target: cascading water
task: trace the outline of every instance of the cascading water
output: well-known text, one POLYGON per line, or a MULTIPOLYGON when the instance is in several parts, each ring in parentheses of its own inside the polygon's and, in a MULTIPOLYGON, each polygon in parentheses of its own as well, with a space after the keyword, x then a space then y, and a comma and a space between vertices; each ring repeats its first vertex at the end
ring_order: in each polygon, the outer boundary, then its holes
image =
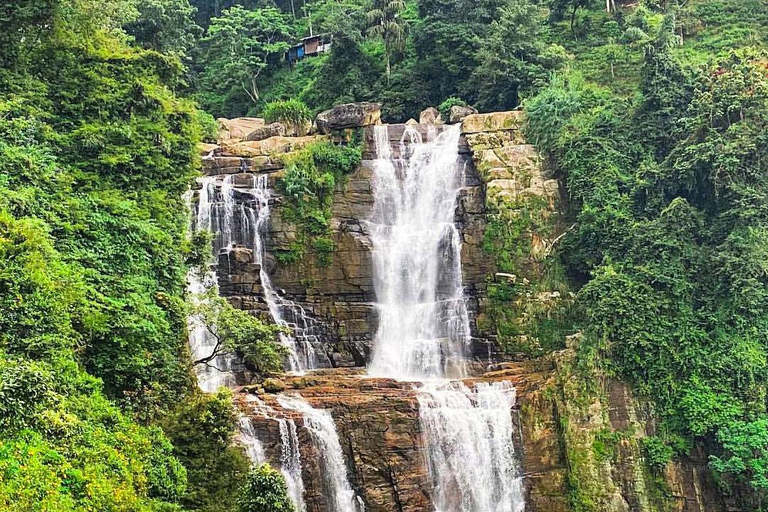
POLYGON ((374 211, 371 224, 375 285, 379 323, 369 374, 402 378, 440 377, 448 374, 463 376, 464 352, 469 339, 469 321, 462 288, 460 261, 460 235, 454 223, 456 204, 461 184, 460 169, 458 165, 458 143, 460 132, 458 127, 449 127, 433 141, 424 144, 418 132, 407 128, 401 146, 401 159, 392 158, 387 126, 376 126, 374 130, 377 156, 374 168, 374 211))
POLYGON ((514 455, 512 409, 515 398, 514 388, 508 383, 480 384, 470 390, 460 381, 447 381, 444 377, 463 377, 465 373, 465 355, 470 336, 470 324, 462 287, 460 235, 454 221, 459 193, 462 183, 458 151, 460 126, 448 127, 432 140, 424 142, 416 130, 406 127, 396 159, 391 147, 387 126, 376 126, 374 130, 377 159, 374 168, 374 212, 371 223, 375 285, 379 321, 369 373, 373 375, 428 381, 417 392, 426 447, 425 457, 434 488, 435 512, 521 512, 525 509, 522 483, 514 455))
POLYGON ((507 382, 476 384, 474 391, 457 381, 445 383, 429 384, 418 394, 421 421, 427 444, 427 464, 433 481, 436 512, 523 512, 525 507, 522 481, 515 457, 514 443, 515 429, 511 411, 515 401, 515 389, 507 382))
POLYGON ((245 449, 248 458, 252 464, 262 464, 266 459, 262 443, 257 436, 250 419, 243 415, 238 419, 238 432, 236 439, 245 449))
POLYGON ((283 408, 297 411, 302 413, 304 420, 304 427, 308 429, 320 456, 320 470, 324 479, 324 494, 327 498, 332 512, 364 512, 364 507, 360 498, 356 495, 349 482, 343 453, 332 416, 328 411, 314 408, 299 396, 279 396, 278 401, 283 408))
POLYGON ((309 317, 301 306, 290 301, 279 295, 272 285, 265 263, 265 255, 266 229, 270 214, 268 179, 266 175, 253 176, 254 185, 251 189, 257 208, 249 210, 254 228, 251 238, 254 251, 254 261, 260 266, 260 277, 264 298, 268 306, 270 314, 274 322, 287 328, 285 332, 280 334, 281 341, 289 350, 288 367, 291 371, 300 372, 316 368, 318 363, 313 344, 319 343, 318 336, 314 333, 318 328, 315 321, 309 317))
POLYGON ((304 492, 304 487, 302 477, 302 469, 296 423, 292 420, 286 419, 279 419, 279 424, 281 443, 281 471, 285 479, 289 495, 294 505, 297 512, 306 512, 306 507, 303 496, 304 492))
MULTIPOLYGON (((214 206, 218 198, 215 177, 205 177, 200 180, 201 186, 191 228, 195 232, 204 230, 218 234, 227 223, 217 212, 214 206)), ((221 387, 235 385, 235 377, 232 370, 234 358, 230 355, 219 355, 206 363, 196 365, 195 369, 199 388, 206 392, 214 392, 221 387)), ((207 358, 213 354, 218 344, 218 340, 201 318, 193 315, 188 318, 188 326, 190 346, 193 361, 207 358)), ((217 287, 215 273, 210 266, 206 269, 192 269, 187 276, 188 293, 193 304, 198 305, 207 300, 205 296, 206 290, 217 287)), ((219 244, 224 235, 214 238, 214 247, 219 244)), ((191 206, 191 193, 188 198, 191 206)), ((215 250, 214 255, 219 253, 215 250)))
MULTIPOLYGON (((317 325, 306 313, 302 307, 282 297, 273 287, 264 262, 266 229, 270 215, 268 179, 267 175, 228 175, 219 184, 216 176, 208 176, 200 179, 201 186, 192 226, 193 231, 208 231, 214 234, 212 268, 221 252, 228 252, 237 245, 253 249, 254 262, 259 264, 261 282, 264 298, 274 322, 287 328, 280 336, 281 341, 288 349, 287 369, 300 372, 317 367, 317 359, 313 345, 318 342, 317 325), (237 186, 236 179, 246 182, 245 186, 237 186)), ((199 385, 204 391, 212 392, 223 386, 231 386, 236 383, 232 369, 236 358, 230 354, 224 354, 196 367, 199 385)), ((217 338, 199 318, 191 317, 189 321, 190 343, 195 360, 202 359, 212 354, 217 345, 217 338)), ((188 277, 189 289, 193 301, 201 300, 206 290, 217 285, 215 271, 209 269, 202 275, 193 270, 188 277)))

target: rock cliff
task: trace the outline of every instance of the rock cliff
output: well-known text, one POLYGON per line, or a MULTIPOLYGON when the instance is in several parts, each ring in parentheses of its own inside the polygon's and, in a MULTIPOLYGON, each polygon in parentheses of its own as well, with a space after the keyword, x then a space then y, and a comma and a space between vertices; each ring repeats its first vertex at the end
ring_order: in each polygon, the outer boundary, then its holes
MULTIPOLYGON (((715 512, 737 509, 720 495, 699 449, 660 468, 652 468, 644 458, 643 439, 654 434, 657 427, 649 404, 635 398, 625 384, 594 372, 589 382, 576 375, 573 366, 575 336, 564 349, 560 330, 543 331, 537 326, 554 324, 572 296, 557 276, 557 262, 549 256, 569 225, 564 219, 565 200, 559 182, 550 176, 534 149, 522 139, 520 112, 477 114, 465 112, 460 147, 464 182, 455 216, 462 238, 463 283, 470 308, 477 377, 470 381, 510 380, 517 388, 516 420, 521 428, 517 451, 524 473, 527 512, 601 511, 610 512, 715 512), (519 362, 498 362, 516 355, 526 360, 519 362)), ((315 407, 331 411, 336 424, 352 484, 370 512, 419 512, 433 510, 415 388, 420 384, 364 377, 360 369, 370 357, 372 334, 376 332, 371 246, 366 222, 373 206, 372 167, 375 156, 372 125, 380 123, 375 107, 369 104, 324 114, 322 134, 294 138, 272 133, 260 120, 220 121, 225 130, 220 144, 202 147, 205 174, 221 177, 234 174, 234 188, 248 188, 251 174, 268 174, 272 195, 264 263, 279 293, 300 305, 316 323, 321 364, 332 368, 268 383, 248 383, 237 395, 237 404, 249 415, 269 458, 277 466, 282 454, 278 418, 291 418, 297 423, 308 511, 330 512, 320 484, 318 457, 297 412, 281 408, 276 392, 298 394, 315 407), (286 202, 279 192, 287 155, 320 140, 348 141, 357 138, 363 142, 363 162, 344 182, 336 184, 331 208, 332 258, 324 262, 309 256, 291 262, 284 257, 297 241, 297 227, 286 219, 286 202)), ((221 293, 238 307, 266 316, 258 269, 248 248, 238 248, 220 256, 218 274, 221 293)), ((434 136, 444 125, 411 123, 408 128, 434 136)), ((407 125, 389 125, 386 132, 391 141, 401 141, 407 125)))

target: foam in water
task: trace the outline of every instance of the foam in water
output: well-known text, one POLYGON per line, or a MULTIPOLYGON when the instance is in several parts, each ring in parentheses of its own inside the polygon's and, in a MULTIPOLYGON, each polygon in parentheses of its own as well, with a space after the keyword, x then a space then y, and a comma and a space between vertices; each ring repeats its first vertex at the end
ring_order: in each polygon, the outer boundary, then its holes
POLYGON ((406 128, 400 150, 401 158, 395 158, 390 145, 387 126, 375 126, 374 131, 377 158, 374 167, 374 210, 371 222, 375 287, 379 320, 369 374, 399 378, 428 378, 449 375, 460 377, 464 372, 464 354, 470 335, 468 314, 463 294, 460 257, 461 241, 454 219, 462 178, 458 158, 459 126, 448 127, 432 141, 422 142, 420 134, 411 128, 406 128))
POLYGON ((304 426, 309 432, 320 456, 320 471, 324 480, 325 495, 333 512, 364 512, 364 507, 361 500, 356 495, 349 482, 343 453, 332 416, 328 411, 314 408, 300 397, 282 395, 277 399, 281 406, 285 408, 301 412, 304 419, 304 426))
POLYGON ((471 390, 459 381, 427 384, 418 394, 421 424, 425 434, 427 463, 434 488, 434 501, 436 512, 523 512, 525 508, 522 479, 516 462, 514 445, 515 427, 512 416, 515 394, 514 388, 507 382, 479 383, 471 390))

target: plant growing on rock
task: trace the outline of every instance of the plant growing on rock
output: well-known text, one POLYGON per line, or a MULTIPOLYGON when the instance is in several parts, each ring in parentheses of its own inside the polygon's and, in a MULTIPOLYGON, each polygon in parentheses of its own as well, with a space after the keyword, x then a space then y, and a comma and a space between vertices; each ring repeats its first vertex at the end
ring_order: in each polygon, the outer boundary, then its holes
POLYGON ((267 103, 264 107, 262 113, 267 123, 280 122, 291 128, 292 133, 299 135, 304 135, 307 131, 307 126, 311 119, 311 115, 307 106, 302 102, 296 99, 291 99, 287 100, 278 100, 267 103))
POLYGON ((225 299, 219 296, 217 288, 211 288, 202 297, 198 297, 192 309, 192 320, 202 324, 216 340, 216 344, 212 352, 192 362, 196 365, 211 365, 219 355, 238 353, 246 364, 253 366, 257 372, 266 374, 279 371, 282 367, 283 358, 286 352, 285 347, 279 343, 277 336, 281 330, 279 326, 266 324, 248 312, 235 308, 225 299))

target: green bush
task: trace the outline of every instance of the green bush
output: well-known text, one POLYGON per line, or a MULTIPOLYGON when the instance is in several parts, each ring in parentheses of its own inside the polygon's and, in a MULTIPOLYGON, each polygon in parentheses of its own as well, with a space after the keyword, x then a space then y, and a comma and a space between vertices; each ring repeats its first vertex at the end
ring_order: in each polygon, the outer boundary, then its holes
POLYGON ((280 122, 286 125, 299 135, 304 135, 306 132, 306 126, 311 120, 311 114, 307 106, 299 100, 293 99, 287 100, 278 100, 267 103, 263 108, 262 113, 267 123, 280 122))
POLYGON ((273 469, 266 463, 252 469, 248 475, 246 483, 238 500, 238 512, 294 512, 295 508, 289 498, 286 483, 281 473, 273 469))

